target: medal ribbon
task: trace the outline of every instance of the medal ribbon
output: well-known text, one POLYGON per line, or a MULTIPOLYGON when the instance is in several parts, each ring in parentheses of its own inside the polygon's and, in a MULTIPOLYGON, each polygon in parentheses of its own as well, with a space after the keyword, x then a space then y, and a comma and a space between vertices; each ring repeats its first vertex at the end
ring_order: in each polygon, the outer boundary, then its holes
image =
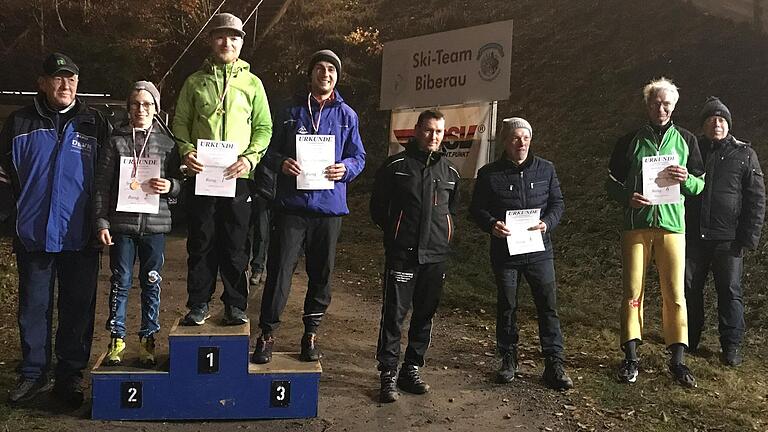
MULTIPOLYGON (((225 63, 224 68, 225 70, 222 75, 223 75, 224 81, 223 85, 223 89, 219 98, 219 101, 217 105, 217 109, 224 109, 223 106, 224 101, 230 87, 231 80, 234 69, 234 64, 233 62, 232 67, 228 73, 226 71, 227 66, 225 63)), ((218 93, 218 81, 215 78, 216 89, 218 93)), ((216 70, 214 67, 214 76, 216 76, 216 70)))
POLYGON ((154 122, 146 131, 146 135, 142 146, 138 155, 136 153, 136 128, 132 128, 132 137, 133 163, 133 168, 131 176, 134 181, 137 174, 138 161, 142 156, 146 148, 150 135, 152 129, 154 125, 154 122))
POLYGON ((318 114, 317 122, 315 123, 313 112, 312 113, 311 100, 312 96, 310 92, 308 95, 308 108, 312 124, 313 132, 316 135, 319 131, 320 122, 322 113, 325 103, 328 99, 323 100, 319 103, 320 107, 318 114))

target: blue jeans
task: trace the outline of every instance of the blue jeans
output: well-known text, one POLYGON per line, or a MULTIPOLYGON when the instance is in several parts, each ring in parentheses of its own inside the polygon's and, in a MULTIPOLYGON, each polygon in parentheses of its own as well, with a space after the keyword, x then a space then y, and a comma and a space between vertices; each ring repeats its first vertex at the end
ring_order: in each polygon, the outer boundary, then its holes
POLYGON ((114 244, 110 248, 111 287, 109 298, 109 317, 106 324, 106 329, 110 331, 112 337, 126 338, 126 310, 128 293, 132 285, 133 269, 137 253, 139 260, 139 279, 141 287, 141 326, 138 333, 140 337, 146 337, 155 333, 159 330, 159 315, 161 272, 164 261, 165 234, 130 235, 126 234, 114 234, 113 239, 114 244))

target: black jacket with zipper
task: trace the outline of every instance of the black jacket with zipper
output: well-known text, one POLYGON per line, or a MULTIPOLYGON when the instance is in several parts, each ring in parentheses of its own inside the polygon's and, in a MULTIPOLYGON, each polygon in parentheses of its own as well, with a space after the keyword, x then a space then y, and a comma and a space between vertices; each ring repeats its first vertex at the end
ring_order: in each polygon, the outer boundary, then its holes
POLYGON ((764 177, 756 153, 750 143, 738 140, 729 134, 725 139, 717 141, 712 141, 703 136, 699 137, 700 148, 705 164, 705 187, 700 195, 686 200, 687 234, 690 239, 736 241, 739 247, 755 250, 759 241, 764 220, 765 208, 765 194, 764 177))
POLYGON ((496 221, 505 221, 507 210, 540 209, 540 219, 546 224, 547 229, 543 236, 544 251, 515 255, 510 256, 506 240, 491 235, 490 250, 491 263, 495 267, 525 264, 553 258, 553 252, 550 234, 557 226, 564 211, 564 201, 554 166, 551 162, 536 156, 531 152, 523 163, 518 165, 503 156, 496 161, 486 165, 479 170, 469 210, 473 221, 484 231, 490 234, 496 221))
POLYGON ((388 158, 377 172, 370 203, 371 219, 384 231, 384 243, 387 260, 398 260, 407 261, 417 259, 419 264, 437 263, 447 260, 450 250, 450 241, 454 234, 453 218, 457 207, 459 174, 451 162, 439 152, 425 152, 418 150, 416 143, 412 141, 406 146, 406 150, 388 158))

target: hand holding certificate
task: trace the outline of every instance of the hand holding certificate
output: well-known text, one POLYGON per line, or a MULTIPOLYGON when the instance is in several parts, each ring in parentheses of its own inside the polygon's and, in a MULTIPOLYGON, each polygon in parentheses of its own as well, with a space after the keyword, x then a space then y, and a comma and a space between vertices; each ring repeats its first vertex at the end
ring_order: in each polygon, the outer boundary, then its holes
POLYGON ((659 156, 643 157, 642 161, 643 183, 643 195, 652 205, 677 203, 680 202, 680 181, 671 173, 668 167, 678 165, 678 155, 661 155, 659 156))
POLYGON ((334 181, 327 178, 325 169, 335 164, 335 135, 296 135, 296 150, 297 162, 300 167, 300 173, 297 177, 297 190, 321 190, 334 189, 334 181))
POLYGON ((236 178, 226 178, 226 169, 238 161, 237 144, 230 142, 206 140, 199 139, 197 143, 197 154, 196 159, 202 166, 202 170, 196 175, 195 190, 195 195, 201 195, 227 197, 234 197, 236 188, 236 178))
POLYGON ((122 212, 127 212, 157 214, 159 210, 159 196, 153 186, 153 180, 160 177, 161 166, 158 158, 135 158, 123 156, 120 159, 120 166, 118 184, 118 196, 116 210, 122 212))
POLYGON ((506 238, 509 252, 510 255, 515 255, 533 252, 544 251, 543 236, 540 227, 540 209, 526 209, 522 210, 507 210, 505 224, 509 234, 506 238), (532 227, 535 227, 539 229, 530 230, 532 227))

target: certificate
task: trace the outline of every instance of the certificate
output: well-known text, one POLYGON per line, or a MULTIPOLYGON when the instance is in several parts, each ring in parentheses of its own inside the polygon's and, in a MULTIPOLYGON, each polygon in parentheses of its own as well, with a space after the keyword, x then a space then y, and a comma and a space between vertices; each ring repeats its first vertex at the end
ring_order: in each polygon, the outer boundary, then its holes
POLYGON ((680 183, 663 171, 668 166, 678 164, 678 155, 661 155, 657 156, 643 157, 642 162, 643 196, 650 201, 653 205, 663 204, 680 203, 680 183))
POLYGON ((507 210, 505 223, 506 227, 511 233, 507 238, 507 244, 510 255, 516 255, 533 252, 544 251, 543 236, 540 230, 528 230, 530 228, 538 225, 540 220, 540 209, 525 209, 521 210, 507 210))
POLYGON ((301 168, 301 173, 297 178, 297 189, 302 190, 315 190, 334 189, 334 181, 325 178, 324 169, 335 163, 335 135, 296 135, 296 151, 297 161, 301 168))
POLYGON ((157 158, 141 158, 135 159, 132 157, 121 156, 120 163, 118 185, 118 196, 116 210, 122 212, 127 212, 157 214, 159 211, 159 201, 160 195, 153 192, 149 185, 149 181, 153 178, 159 178, 161 173, 160 160, 157 158))
POLYGON ((203 170, 196 175, 195 190, 195 195, 201 195, 225 197, 234 197, 236 189, 236 178, 228 179, 223 178, 225 169, 235 163, 238 158, 237 144, 232 142, 206 140, 198 139, 197 144, 197 159, 203 166, 203 170))

